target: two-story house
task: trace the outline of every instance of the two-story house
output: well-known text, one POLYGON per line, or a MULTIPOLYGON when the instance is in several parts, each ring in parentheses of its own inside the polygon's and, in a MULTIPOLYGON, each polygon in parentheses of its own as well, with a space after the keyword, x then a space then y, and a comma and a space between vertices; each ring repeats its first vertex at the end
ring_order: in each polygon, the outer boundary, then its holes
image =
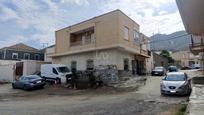
POLYGON ((3 60, 42 60, 40 61, 44 60, 44 53, 40 50, 34 48, 26 45, 22 43, 18 43, 20 44, 11 45, 13 46, 5 47, 0 49, 0 59, 3 60))
POLYGON ((148 37, 141 33, 140 32, 140 26, 133 20, 126 15, 120 10, 116 10, 93 18, 71 26, 61 29, 55 32, 56 40, 55 53, 52 57, 53 63, 70 65, 72 69, 73 68, 80 70, 94 69, 95 66, 102 65, 115 65, 119 71, 123 72, 125 71, 130 73, 139 74, 145 73, 146 69, 146 61, 150 56, 148 41, 148 37))
POLYGON ((172 58, 176 61, 179 66, 184 67, 188 67, 194 64, 200 64, 199 56, 197 54, 197 56, 192 53, 189 51, 177 51, 179 52, 174 52, 171 54, 172 58))

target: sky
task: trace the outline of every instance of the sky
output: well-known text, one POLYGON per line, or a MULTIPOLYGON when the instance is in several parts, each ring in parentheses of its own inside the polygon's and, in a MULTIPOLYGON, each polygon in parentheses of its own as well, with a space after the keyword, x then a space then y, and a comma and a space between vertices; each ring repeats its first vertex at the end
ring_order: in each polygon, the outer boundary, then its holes
POLYGON ((55 43, 55 31, 60 29, 80 22, 102 14, 118 9, 122 11, 135 21, 140 25, 140 32, 144 33, 145 35, 150 36, 157 33, 164 34, 169 34, 177 31, 184 30, 183 24, 175 2, 175 0, 0 0, 0 48, 6 46, 13 45, 20 42, 31 46, 40 49, 46 46, 51 45, 55 43))

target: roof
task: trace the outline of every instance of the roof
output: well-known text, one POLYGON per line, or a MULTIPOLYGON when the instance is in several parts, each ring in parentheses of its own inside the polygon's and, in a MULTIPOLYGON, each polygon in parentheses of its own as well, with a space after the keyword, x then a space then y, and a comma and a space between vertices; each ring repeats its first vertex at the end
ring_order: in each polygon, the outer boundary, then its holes
POLYGON ((29 51, 33 52, 37 52, 41 51, 37 49, 30 46, 26 45, 22 43, 20 43, 7 47, 5 47, 1 49, 0 50, 5 49, 13 50, 22 51, 29 51))
POLYGON ((183 72, 171 72, 167 73, 167 75, 177 75, 186 74, 183 72))
POLYGON ((139 26, 140 26, 140 25, 128 16, 123 12, 121 10, 117 9, 112 11, 111 11, 107 13, 94 17, 84 21, 74 24, 64 28, 57 30, 56 32, 61 30, 69 28, 83 23, 86 22, 87 22, 96 18, 101 17, 108 14, 115 12, 119 12, 118 11, 125 16, 131 20, 136 24, 139 26))

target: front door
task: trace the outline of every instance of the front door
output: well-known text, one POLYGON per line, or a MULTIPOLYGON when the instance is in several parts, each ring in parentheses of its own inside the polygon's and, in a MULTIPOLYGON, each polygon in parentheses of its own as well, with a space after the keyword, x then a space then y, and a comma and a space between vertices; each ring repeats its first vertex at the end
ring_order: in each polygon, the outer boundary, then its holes
POLYGON ((132 74, 135 75, 136 75, 137 69, 137 65, 136 67, 137 63, 136 60, 132 60, 132 74))

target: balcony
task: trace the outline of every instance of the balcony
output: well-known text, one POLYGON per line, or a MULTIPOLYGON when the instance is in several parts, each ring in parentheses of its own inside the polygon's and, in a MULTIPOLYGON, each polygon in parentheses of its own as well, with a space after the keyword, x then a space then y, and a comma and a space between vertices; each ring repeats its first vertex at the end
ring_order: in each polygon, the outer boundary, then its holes
POLYGON ((194 55, 198 55, 200 51, 201 52, 204 52, 204 44, 202 43, 192 43, 194 44, 190 44, 190 46, 189 46, 191 51, 194 55))
POLYGON ((141 49, 140 52, 141 54, 146 56, 149 57, 151 56, 151 51, 147 50, 145 50, 141 49))
POLYGON ((94 28, 92 27, 90 28, 86 28, 88 29, 81 30, 77 32, 71 33, 70 36, 70 47, 76 46, 80 46, 87 45, 93 43, 94 43, 95 39, 94 34, 94 28))

